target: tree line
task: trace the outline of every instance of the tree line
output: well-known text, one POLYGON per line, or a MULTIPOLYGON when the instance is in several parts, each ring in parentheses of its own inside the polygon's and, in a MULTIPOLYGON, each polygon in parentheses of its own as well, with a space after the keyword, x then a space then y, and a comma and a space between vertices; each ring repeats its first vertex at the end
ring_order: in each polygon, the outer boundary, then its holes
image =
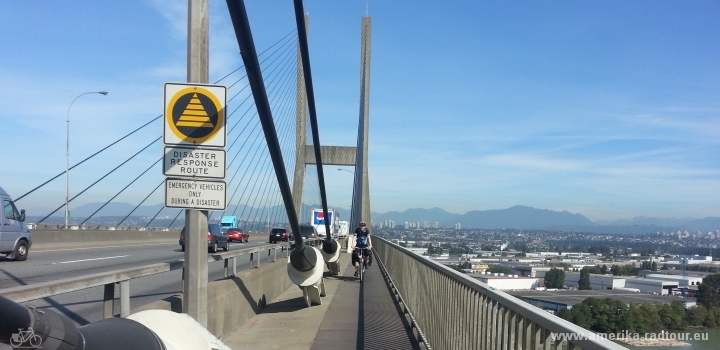
POLYGON ((624 331, 631 333, 639 333, 654 332, 665 329, 674 329, 681 330, 687 327, 715 327, 720 326, 720 273, 705 278, 698 289, 696 306, 686 309, 684 303, 680 301, 675 301, 669 304, 660 304, 648 303, 628 305, 621 301, 609 298, 600 299, 591 297, 569 309, 564 309, 559 312, 559 316, 577 325, 590 330, 603 333, 620 333, 624 331))

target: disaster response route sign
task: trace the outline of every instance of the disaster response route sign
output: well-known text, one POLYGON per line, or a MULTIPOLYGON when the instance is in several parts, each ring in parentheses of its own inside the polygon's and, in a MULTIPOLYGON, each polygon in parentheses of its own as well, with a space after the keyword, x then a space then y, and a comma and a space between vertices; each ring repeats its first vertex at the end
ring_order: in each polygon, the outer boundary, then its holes
POLYGON ((223 181, 200 181, 168 178, 165 182, 165 206, 172 208, 196 209, 205 210, 226 210, 226 183, 223 181))
POLYGON ((164 147, 164 163, 163 172, 165 176, 182 177, 207 178, 225 179, 226 150, 221 149, 208 149, 177 147, 164 147))
POLYGON ((218 147, 225 147, 226 141, 225 123, 226 86, 174 83, 166 83, 164 89, 164 127, 163 140, 166 145, 176 145, 218 147))

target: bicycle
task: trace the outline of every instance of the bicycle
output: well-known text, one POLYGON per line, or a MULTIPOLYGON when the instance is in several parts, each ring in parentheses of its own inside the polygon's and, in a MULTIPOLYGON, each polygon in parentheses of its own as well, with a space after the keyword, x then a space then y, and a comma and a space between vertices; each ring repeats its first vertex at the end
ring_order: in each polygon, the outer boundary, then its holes
POLYGON ((366 267, 367 261, 364 257, 364 252, 369 248, 364 248, 356 247, 355 250, 354 254, 356 254, 356 257, 360 263, 359 270, 359 282, 362 283, 364 279, 364 274, 367 267, 367 265, 366 267))
POLYGON ((32 327, 30 327, 26 330, 18 329, 20 333, 13 333, 10 340, 10 345, 13 347, 20 348, 22 344, 29 341, 29 345, 34 348, 39 348, 42 342, 42 338, 38 335, 34 334, 34 331, 32 327))

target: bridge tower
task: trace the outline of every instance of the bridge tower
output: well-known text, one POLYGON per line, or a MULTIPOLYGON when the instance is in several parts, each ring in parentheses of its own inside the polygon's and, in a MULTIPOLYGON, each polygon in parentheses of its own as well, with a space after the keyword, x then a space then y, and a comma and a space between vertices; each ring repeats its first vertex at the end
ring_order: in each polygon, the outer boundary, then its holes
MULTIPOLYGON (((371 17, 362 17, 360 92, 360 105, 357 146, 321 146, 322 165, 355 166, 355 176, 353 190, 353 204, 351 218, 351 229, 361 220, 371 222, 368 170, 369 102, 370 84, 370 49, 371 17)), ((298 49, 297 60, 297 97, 296 120, 296 159, 293 186, 293 199, 297 216, 300 218, 302 205, 302 198, 306 165, 311 164, 317 165, 312 145, 307 145, 307 99, 305 95, 305 90, 301 58, 298 49)))

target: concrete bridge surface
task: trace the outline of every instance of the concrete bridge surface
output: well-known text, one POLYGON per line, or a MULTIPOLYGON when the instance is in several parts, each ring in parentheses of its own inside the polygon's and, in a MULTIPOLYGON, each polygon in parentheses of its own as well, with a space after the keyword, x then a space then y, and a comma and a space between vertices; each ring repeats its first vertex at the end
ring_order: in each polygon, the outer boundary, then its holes
POLYGON ((408 322, 394 299, 376 263, 366 270, 365 280, 362 284, 353 276, 354 268, 350 263, 350 254, 343 253, 340 258, 341 270, 339 276, 326 276, 327 295, 320 306, 306 307, 299 288, 292 287, 274 300, 268 302, 266 307, 248 321, 237 331, 221 340, 232 349, 283 349, 287 350, 356 349, 420 349, 408 322))

